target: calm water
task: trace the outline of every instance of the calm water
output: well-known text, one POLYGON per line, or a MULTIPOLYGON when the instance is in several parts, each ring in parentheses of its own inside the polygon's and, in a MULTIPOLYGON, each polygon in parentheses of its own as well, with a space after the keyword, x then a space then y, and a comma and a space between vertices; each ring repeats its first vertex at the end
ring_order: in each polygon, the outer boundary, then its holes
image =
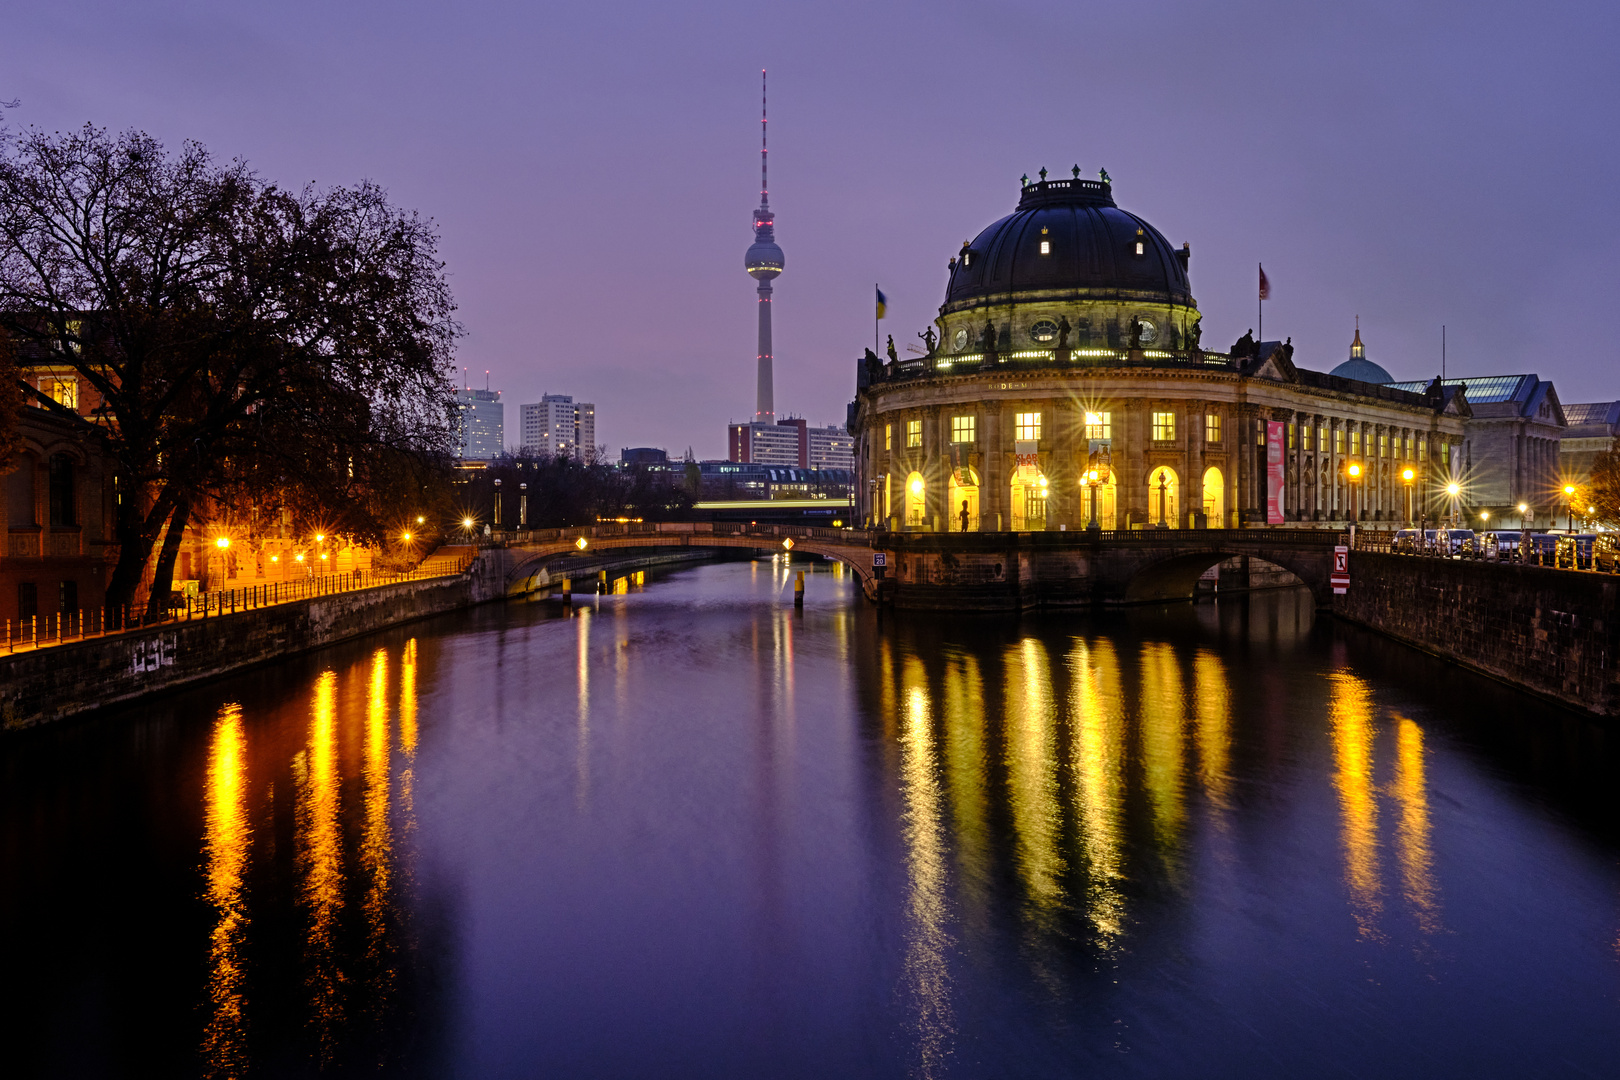
POLYGON ((795 614, 785 563, 715 564, 623 587, 566 615, 550 604, 517 605, 428 622, 125 713, 0 741, 0 959, 5 977, 1 1059, 7 1076, 304 1076, 324 1073, 462 1077, 1614 1076, 1620 1059, 1620 838, 1614 826, 1615 764, 1601 730, 1314 615, 1300 593, 1100 618, 952 619, 876 613, 854 600, 850 579, 812 562, 807 610, 795 614))

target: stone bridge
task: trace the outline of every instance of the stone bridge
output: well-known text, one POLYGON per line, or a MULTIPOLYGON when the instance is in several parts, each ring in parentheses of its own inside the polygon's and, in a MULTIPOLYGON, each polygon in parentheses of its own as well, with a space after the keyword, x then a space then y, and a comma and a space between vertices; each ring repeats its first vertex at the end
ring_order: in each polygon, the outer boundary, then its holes
POLYGON ((525 594, 550 584, 543 564, 563 554, 639 547, 740 549, 757 552, 813 554, 841 561, 854 570, 868 599, 905 608, 967 611, 1103 606, 1191 599, 1203 572, 1234 556, 1249 556, 1287 569, 1312 591, 1320 608, 1330 607, 1332 550, 1344 537, 1333 529, 1156 530, 1013 533, 898 533, 798 526, 713 523, 609 523, 589 527, 505 533, 499 542, 505 547, 507 592, 525 594), (873 555, 882 552, 888 564, 880 578, 873 569, 873 555))

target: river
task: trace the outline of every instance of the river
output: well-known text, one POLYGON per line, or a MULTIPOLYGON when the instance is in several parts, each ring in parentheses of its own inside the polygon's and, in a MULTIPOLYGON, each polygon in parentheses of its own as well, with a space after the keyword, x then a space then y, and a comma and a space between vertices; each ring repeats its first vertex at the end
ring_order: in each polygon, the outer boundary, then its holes
POLYGON ((0 913, 7 1076, 840 1077, 1608 1076, 1620 1058, 1620 859, 1615 756, 1601 728, 1315 614, 1303 591, 1119 614, 956 618, 872 610, 840 567, 776 558, 622 577, 605 596, 489 607, 410 626, 144 705, 0 741, 0 913), (807 606, 793 609, 791 573, 807 570, 807 606))

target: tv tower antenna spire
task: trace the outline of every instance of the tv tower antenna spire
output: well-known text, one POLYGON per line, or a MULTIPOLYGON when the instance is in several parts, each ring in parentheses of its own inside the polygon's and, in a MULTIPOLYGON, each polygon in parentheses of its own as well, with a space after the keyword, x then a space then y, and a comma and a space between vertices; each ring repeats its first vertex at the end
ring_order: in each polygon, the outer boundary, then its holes
POLYGON ((772 328, 771 318, 772 282, 784 269, 783 252, 774 240, 774 215, 768 203, 768 160, 766 72, 762 69, 762 95, 761 202, 754 215, 755 240, 748 250, 745 260, 745 269, 757 282, 758 338, 756 411, 754 417, 755 424, 774 423, 772 328))

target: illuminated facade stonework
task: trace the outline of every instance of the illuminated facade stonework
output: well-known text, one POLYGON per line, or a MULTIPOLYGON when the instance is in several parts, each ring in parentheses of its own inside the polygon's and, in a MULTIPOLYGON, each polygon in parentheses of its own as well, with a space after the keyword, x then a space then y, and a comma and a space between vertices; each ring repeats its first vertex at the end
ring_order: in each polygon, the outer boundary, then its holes
POLYGON ((1073 179, 1028 184, 1016 212, 987 228, 952 260, 950 285, 935 326, 936 344, 929 356, 883 363, 870 353, 860 361, 848 428, 855 437, 861 519, 913 531, 1029 531, 1085 528, 1092 519, 1092 490, 1084 482, 1094 463, 1106 460, 1108 481, 1095 487, 1097 524, 1103 529, 1225 527, 1266 523, 1266 437, 1269 423, 1282 424, 1285 476, 1280 502, 1285 523, 1400 522, 1407 516, 1405 469, 1413 469, 1413 511, 1423 509, 1450 476, 1469 410, 1465 391, 1451 386, 1405 391, 1295 367, 1291 347, 1243 342, 1229 354, 1200 349, 1199 313, 1188 280, 1189 247, 1173 248, 1149 223, 1114 206, 1111 184, 1073 179))

